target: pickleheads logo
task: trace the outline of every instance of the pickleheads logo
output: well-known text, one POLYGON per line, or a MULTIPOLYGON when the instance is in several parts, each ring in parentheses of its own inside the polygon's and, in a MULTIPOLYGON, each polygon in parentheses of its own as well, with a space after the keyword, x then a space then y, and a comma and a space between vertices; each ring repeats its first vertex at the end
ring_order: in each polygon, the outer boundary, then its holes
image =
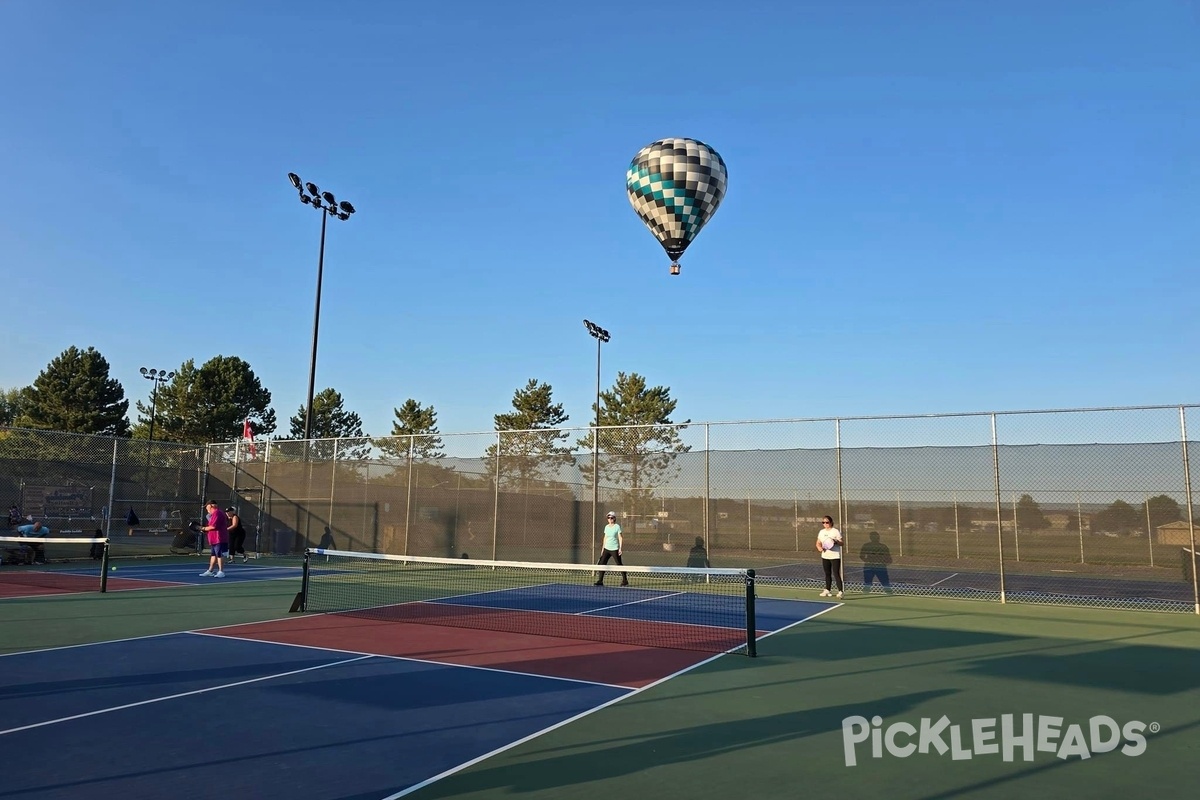
POLYGON ((951 760, 968 760, 978 756, 1000 756, 1004 762, 1013 762, 1018 757, 1027 762, 1034 761, 1036 753, 1051 753, 1063 760, 1075 757, 1085 760, 1092 756, 1117 750, 1127 757, 1140 756, 1146 749, 1146 733, 1157 733, 1161 727, 1155 722, 1149 723, 1133 720, 1121 724, 1107 715, 1092 716, 1086 722, 1064 725, 1064 717, 1028 714, 1006 714, 996 718, 971 719, 967 725, 955 724, 945 715, 938 719, 922 718, 917 725, 902 721, 885 725, 881 717, 850 716, 842 720, 842 736, 846 767, 856 766, 859 757, 858 746, 870 741, 870 757, 881 760, 885 753, 897 758, 906 758, 915 754, 950 755, 951 760))

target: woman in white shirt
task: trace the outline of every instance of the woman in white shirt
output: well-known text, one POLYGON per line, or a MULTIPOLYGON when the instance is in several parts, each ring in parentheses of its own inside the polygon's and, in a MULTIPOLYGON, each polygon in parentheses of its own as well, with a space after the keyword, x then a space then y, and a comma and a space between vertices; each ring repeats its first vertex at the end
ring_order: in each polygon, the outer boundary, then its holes
POLYGON ((837 591, 836 595, 839 599, 843 597, 843 582, 841 558, 842 548, 842 537, 840 531, 833 526, 833 519, 829 516, 824 516, 822 524, 822 529, 818 534, 815 547, 821 556, 825 582, 825 588, 819 596, 824 597, 832 596, 832 582, 836 579, 837 591))

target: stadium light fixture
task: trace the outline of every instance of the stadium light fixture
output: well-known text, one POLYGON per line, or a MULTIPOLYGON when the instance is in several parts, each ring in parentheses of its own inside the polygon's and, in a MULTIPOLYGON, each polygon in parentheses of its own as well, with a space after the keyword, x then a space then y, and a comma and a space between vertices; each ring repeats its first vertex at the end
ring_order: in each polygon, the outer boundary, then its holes
POLYGON ((592 540, 593 550, 593 561, 596 556, 595 550, 598 532, 598 441, 600 421, 601 381, 601 345, 610 341, 611 337, 609 332, 589 320, 585 319, 584 323, 590 336, 597 339, 595 421, 593 432, 593 534, 592 540))
POLYGON ((345 222, 355 211, 355 207, 345 200, 337 204, 334 194, 327 191, 322 193, 317 185, 311 182, 304 183, 296 173, 288 173, 288 179, 296 190, 302 203, 309 205, 322 212, 322 219, 316 289, 316 294, 307 398, 305 406, 304 440, 311 439, 313 419, 313 404, 315 385, 315 380, 323 274, 323 266, 327 220, 330 216, 345 222))

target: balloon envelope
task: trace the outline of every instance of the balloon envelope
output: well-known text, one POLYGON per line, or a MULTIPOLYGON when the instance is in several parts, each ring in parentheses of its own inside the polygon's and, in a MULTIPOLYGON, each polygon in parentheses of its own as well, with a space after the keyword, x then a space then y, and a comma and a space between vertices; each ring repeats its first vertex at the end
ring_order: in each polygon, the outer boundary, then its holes
POLYGON ((670 138, 657 141, 643 148, 635 155, 627 171, 627 192, 633 208, 673 261, 677 261, 718 208, 725 194, 727 182, 726 166, 720 155, 705 143, 690 138, 670 138))

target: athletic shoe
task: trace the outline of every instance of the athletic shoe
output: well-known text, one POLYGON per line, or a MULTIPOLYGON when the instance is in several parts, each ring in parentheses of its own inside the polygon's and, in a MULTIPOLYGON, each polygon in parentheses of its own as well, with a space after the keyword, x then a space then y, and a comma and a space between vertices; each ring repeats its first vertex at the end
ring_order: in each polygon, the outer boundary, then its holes
POLYGON ((843 592, 839 590, 836 594, 837 599, 842 599, 843 597, 843 592))
POLYGON ((222 578, 225 577, 225 573, 223 571, 219 571, 215 573, 214 577, 218 578, 222 578))
POLYGON ((602 581, 598 581, 593 584, 595 586, 603 586, 603 582, 602 581))
POLYGON ((620 585, 623 587, 628 587, 629 585, 628 581, 623 581, 620 585))
POLYGON ((212 576, 215 574, 214 573, 211 569, 199 574, 202 577, 207 577, 212 576))
POLYGON ((822 590, 822 591, 819 596, 822 597, 827 597, 832 596, 832 593, 828 590, 822 590))
POLYGON ((248 563, 248 556, 244 554, 242 556, 242 562, 243 564, 248 563))

